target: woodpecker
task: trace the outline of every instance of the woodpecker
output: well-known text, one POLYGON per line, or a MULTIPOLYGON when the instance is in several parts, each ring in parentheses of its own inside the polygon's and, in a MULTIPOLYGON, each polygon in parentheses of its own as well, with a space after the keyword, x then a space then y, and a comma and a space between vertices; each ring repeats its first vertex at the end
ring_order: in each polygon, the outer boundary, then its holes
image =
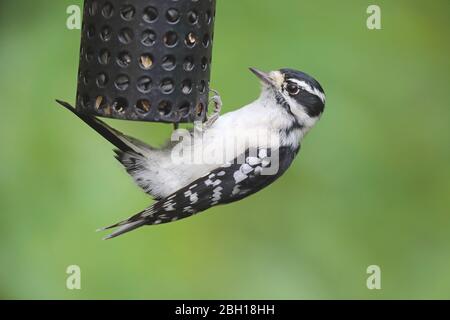
POLYGON ((156 148, 116 130, 96 117, 80 112, 65 102, 57 101, 77 116, 115 146, 116 157, 133 179, 137 185, 157 201, 141 212, 123 221, 99 230, 117 229, 104 239, 110 239, 146 225, 157 225, 177 221, 194 215, 214 206, 238 201, 259 191, 272 183, 285 173, 298 153, 303 139, 320 118, 325 108, 325 93, 318 81, 306 73, 291 69, 282 69, 266 73, 254 68, 249 68, 262 82, 261 94, 257 100, 235 111, 219 116, 221 102, 219 98, 215 97, 216 113, 206 123, 206 128, 193 129, 180 141, 175 141, 162 148, 156 148))

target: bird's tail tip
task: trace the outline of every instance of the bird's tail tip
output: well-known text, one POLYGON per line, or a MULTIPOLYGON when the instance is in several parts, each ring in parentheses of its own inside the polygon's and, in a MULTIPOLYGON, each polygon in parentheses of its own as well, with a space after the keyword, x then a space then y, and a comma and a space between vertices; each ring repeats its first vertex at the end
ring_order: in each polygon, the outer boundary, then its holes
POLYGON ((129 223, 123 222, 108 227, 100 228, 95 231, 100 232, 112 229, 118 227, 118 229, 109 235, 104 237, 102 240, 109 240, 117 237, 124 234, 141 227, 145 225, 146 224, 145 220, 138 220, 140 221, 130 222, 129 223))
POLYGON ((64 101, 59 99, 55 99, 56 102, 62 106, 68 109, 72 110, 75 108, 67 102, 64 101))

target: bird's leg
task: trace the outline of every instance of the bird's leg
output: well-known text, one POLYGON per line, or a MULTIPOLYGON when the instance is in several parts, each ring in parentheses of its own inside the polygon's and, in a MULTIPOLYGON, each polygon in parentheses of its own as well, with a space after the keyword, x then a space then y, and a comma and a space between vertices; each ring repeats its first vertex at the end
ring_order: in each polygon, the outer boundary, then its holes
POLYGON ((204 124, 204 129, 207 129, 211 127, 218 118, 219 118, 223 103, 221 98, 219 94, 216 90, 211 89, 211 90, 214 94, 210 100, 209 103, 213 102, 214 106, 214 110, 212 114, 208 116, 207 115, 207 120, 204 124))

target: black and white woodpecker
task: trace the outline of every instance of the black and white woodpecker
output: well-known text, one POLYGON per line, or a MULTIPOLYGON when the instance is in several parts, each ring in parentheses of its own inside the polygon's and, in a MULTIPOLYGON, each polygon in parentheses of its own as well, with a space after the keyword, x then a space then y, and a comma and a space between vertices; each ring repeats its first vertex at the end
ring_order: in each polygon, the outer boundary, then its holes
MULTIPOLYGON (((217 205, 229 203, 240 200, 257 192, 278 179, 288 168, 299 151, 302 139, 321 117, 325 106, 325 94, 320 84, 312 77, 302 72, 290 69, 282 69, 268 73, 249 68, 262 81, 262 92, 257 100, 237 110, 220 116, 215 115, 207 121, 207 127, 197 135, 195 130, 189 132, 190 139, 174 142, 163 148, 154 148, 134 138, 124 135, 93 116, 80 113, 66 103, 58 101, 114 145, 117 158, 139 186, 156 200, 154 204, 128 219, 101 230, 117 228, 113 233, 104 239, 110 239, 145 225, 154 225, 172 222, 186 218, 217 205), (198 153, 201 157, 191 157, 198 153)), ((220 111, 220 99, 215 98, 216 109, 220 111)))

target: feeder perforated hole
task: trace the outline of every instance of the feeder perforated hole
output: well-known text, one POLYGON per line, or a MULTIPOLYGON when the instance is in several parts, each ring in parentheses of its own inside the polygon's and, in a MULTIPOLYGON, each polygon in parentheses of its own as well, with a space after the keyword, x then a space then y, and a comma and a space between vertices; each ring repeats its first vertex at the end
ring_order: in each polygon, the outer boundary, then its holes
POLYGON ((86 70, 88 71, 83 72, 82 75, 82 80, 85 85, 88 85, 90 83, 91 79, 91 75, 90 71, 86 70))
POLYGON ((98 5, 97 1, 93 1, 89 7, 88 11, 90 16, 95 16, 97 14, 98 10, 98 5))
POLYGON ((102 41, 107 42, 112 39, 112 31, 110 27, 106 26, 104 27, 103 27, 100 33, 100 37, 102 41))
POLYGON ((124 68, 128 67, 131 63, 132 57, 131 59, 131 55, 128 52, 124 51, 122 52, 120 52, 118 56, 116 61, 119 66, 123 68, 124 68))
POLYGON ((172 79, 168 78, 167 78, 163 80, 162 79, 161 86, 161 91, 166 94, 169 94, 173 92, 174 90, 174 83, 172 79))
POLYGON ((188 13, 187 15, 188 21, 191 25, 192 24, 196 24, 198 21, 198 13, 194 10, 189 12, 188 13))
POLYGON ((92 49, 88 48, 90 49, 87 49, 85 54, 85 58, 87 62, 91 62, 92 61, 94 57, 94 53, 92 49))
POLYGON ((141 68, 145 70, 149 70, 152 67, 153 63, 153 57, 149 54, 143 54, 139 59, 139 63, 141 68))
POLYGON ((202 115, 204 108, 203 102, 202 104, 201 102, 197 104, 196 109, 196 114, 199 118, 202 115))
POLYGON ((145 77, 141 77, 137 82, 137 88, 140 92, 145 93, 146 93, 150 92, 152 83, 152 81, 149 77, 143 76, 145 77))
POLYGON ((201 67, 203 71, 206 71, 208 67, 208 61, 207 57, 203 57, 201 63, 201 67))
POLYGON ((124 29, 120 30, 118 37, 119 41, 124 44, 130 44, 134 37, 134 35, 133 31, 129 28, 122 28, 124 29))
POLYGON ((130 82, 128 76, 122 74, 118 76, 114 83, 117 89, 121 91, 124 91, 128 89, 130 82))
POLYGON ((145 99, 139 99, 136 104, 136 108, 138 111, 139 112, 144 114, 149 112, 151 107, 151 104, 149 100, 145 99))
POLYGON ((188 116, 190 109, 190 103, 186 101, 179 106, 178 112, 181 118, 188 116))
POLYGON ((101 110, 106 109, 108 105, 107 102, 106 98, 103 96, 98 96, 95 101, 95 109, 97 110, 101 110))
POLYGON ((147 7, 144 11, 144 13, 143 18, 145 22, 151 23, 156 21, 158 17, 158 11, 156 8, 152 7, 147 7))
POLYGON ((175 47, 178 42, 178 37, 176 33, 172 31, 170 31, 166 33, 164 37, 164 42, 167 47, 175 47))
POLYGON ((100 52, 99 59, 99 63, 103 65, 107 65, 110 61, 111 56, 110 52, 106 49, 102 49, 100 52))
POLYGON ((85 109, 89 108, 90 101, 90 97, 88 95, 84 95, 81 99, 81 107, 83 108, 87 108, 85 109))
POLYGON ((186 46, 187 46, 191 48, 195 46, 197 42, 197 38, 195 34, 192 32, 191 32, 186 35, 185 42, 186 46))
POLYGON ((96 31, 94 26, 89 26, 87 32, 87 33, 88 38, 92 38, 96 35, 95 34, 96 31))
POLYGON ((212 14, 210 10, 209 9, 206 13, 205 19, 207 24, 209 24, 207 25, 211 24, 212 20, 212 14))
POLYGON ((162 100, 158 106, 158 112, 163 116, 167 116, 171 113, 172 109, 172 106, 170 102, 164 100, 163 102, 162 100))
POLYGON ((126 99, 120 97, 116 99, 115 100, 112 106, 115 111, 119 113, 124 113, 125 111, 128 107, 128 103, 126 99))
POLYGON ((127 21, 131 21, 134 17, 136 12, 134 7, 131 5, 126 5, 122 7, 120 11, 121 18, 127 21))
POLYGON ((200 93, 205 93, 206 91, 206 82, 203 80, 201 80, 199 85, 198 88, 200 93))
POLYGON ((169 9, 168 10, 166 13, 166 18, 168 22, 173 24, 178 22, 180 18, 180 14, 178 10, 173 8, 169 9))
POLYGON ((188 72, 193 70, 195 66, 194 62, 194 58, 191 56, 187 56, 184 61, 183 65, 183 69, 188 72))
POLYGON ((185 94, 190 94, 192 91, 192 84, 191 80, 187 79, 182 82, 182 92, 185 94))
POLYGON ((155 44, 157 37, 156 33, 154 31, 150 30, 145 30, 141 35, 141 43, 146 46, 151 46, 155 44))
POLYGON ((104 73, 99 73, 96 78, 96 83, 99 88, 102 88, 106 86, 108 82, 108 76, 104 73))
POLYGON ((208 34, 205 34, 202 41, 204 47, 207 48, 208 48, 208 47, 210 43, 210 38, 208 34))
POLYGON ((176 67, 176 61, 175 57, 171 55, 166 55, 168 56, 164 56, 162 62, 162 66, 164 70, 171 71, 176 67))
POLYGON ((113 5, 109 2, 108 2, 106 3, 105 3, 102 9, 102 15, 106 18, 108 19, 112 17, 114 13, 114 9, 113 5))

